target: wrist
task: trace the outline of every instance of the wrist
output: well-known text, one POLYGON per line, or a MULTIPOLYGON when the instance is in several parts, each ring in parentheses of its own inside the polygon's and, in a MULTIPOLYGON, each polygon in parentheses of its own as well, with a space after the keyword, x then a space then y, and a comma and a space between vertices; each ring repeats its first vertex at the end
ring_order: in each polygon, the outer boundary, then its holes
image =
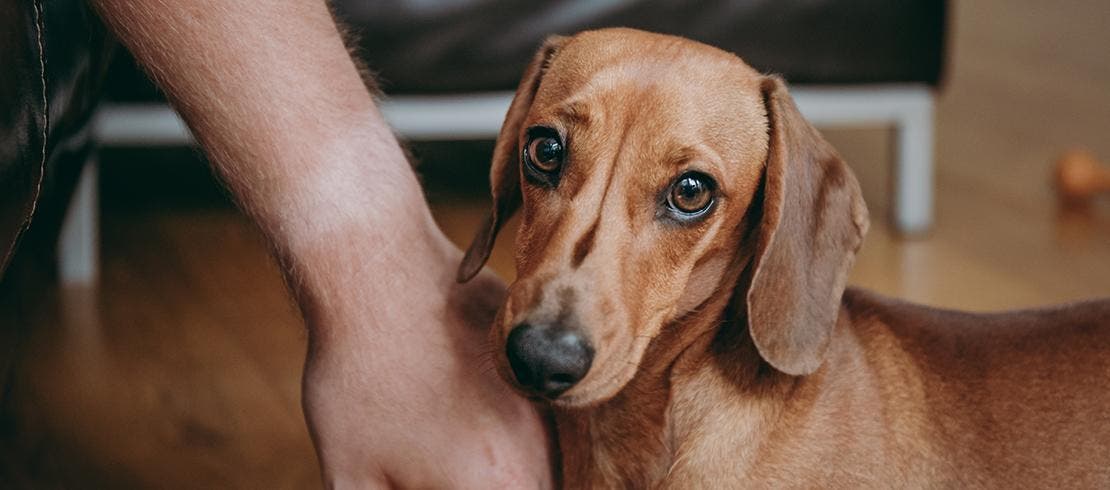
MULTIPOLYGON (((457 249, 437 227, 428 208, 420 183, 390 130, 378 119, 367 122, 303 152, 284 152, 285 157, 299 160, 279 162, 276 167, 297 170, 271 182, 256 209, 247 208, 271 243, 291 287, 310 323, 343 324, 338 317, 367 319, 368 298, 394 296, 399 291, 420 291, 424 301, 432 300, 453 285, 453 273, 460 257, 457 249)), ((396 299, 391 304, 404 306, 406 299, 396 299)))

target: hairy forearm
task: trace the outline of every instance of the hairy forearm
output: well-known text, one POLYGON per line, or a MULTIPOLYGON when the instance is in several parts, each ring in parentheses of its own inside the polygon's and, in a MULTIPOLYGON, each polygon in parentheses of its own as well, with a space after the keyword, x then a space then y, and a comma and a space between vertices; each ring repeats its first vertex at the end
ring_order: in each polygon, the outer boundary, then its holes
POLYGON ((460 254, 435 226, 416 178, 398 144, 378 112, 323 1, 259 2, 252 0, 91 0, 115 33, 153 77, 183 117, 231 193, 269 239, 304 312, 310 342, 304 381, 304 408, 327 482, 362 487, 387 481, 399 486, 462 488, 551 486, 544 426, 534 408, 483 367, 485 330, 503 294, 502 283, 486 274, 463 286, 453 281, 460 254))
MULTIPOLYGON (((418 276, 403 269, 408 263, 434 267, 444 260, 444 242, 432 223, 417 182, 389 128, 385 125, 345 48, 328 9, 322 2, 257 2, 249 0, 93 0, 106 22, 157 82, 183 117, 235 198, 269 238, 310 315, 315 311, 342 309, 334 290, 345 288, 344 279, 361 270, 373 270, 401 281, 418 276), (400 260, 394 255, 403 248, 409 260, 400 260), (369 253, 344 255, 343 251, 365 250, 369 253)), ((376 286, 371 282, 360 286, 363 290, 376 286)))

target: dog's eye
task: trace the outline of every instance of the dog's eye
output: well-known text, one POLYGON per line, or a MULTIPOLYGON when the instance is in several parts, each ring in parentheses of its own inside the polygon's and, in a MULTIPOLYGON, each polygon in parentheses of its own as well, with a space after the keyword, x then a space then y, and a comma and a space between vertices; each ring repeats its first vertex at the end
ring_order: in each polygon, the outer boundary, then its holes
POLYGON ((566 156, 566 150, 561 135, 555 129, 544 126, 534 126, 528 129, 526 142, 521 155, 525 178, 530 182, 537 185, 553 188, 557 186, 566 156))
POLYGON ((668 204, 674 211, 687 218, 698 217, 707 211, 713 202, 713 193, 714 183, 708 176, 695 172, 691 172, 682 175, 671 186, 667 199, 668 204))
POLYGON ((552 173, 558 170, 563 160, 563 146, 560 140, 556 136, 546 135, 543 135, 532 138, 529 142, 526 149, 526 158, 529 164, 539 171, 547 173, 552 173))

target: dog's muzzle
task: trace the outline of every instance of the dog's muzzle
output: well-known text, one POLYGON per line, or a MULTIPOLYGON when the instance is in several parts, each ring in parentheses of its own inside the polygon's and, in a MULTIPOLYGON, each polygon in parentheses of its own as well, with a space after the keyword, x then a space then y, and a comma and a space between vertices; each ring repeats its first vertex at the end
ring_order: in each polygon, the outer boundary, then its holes
POLYGON ((519 385, 528 392, 553 400, 572 387, 585 377, 590 368, 594 352, 587 338, 577 329, 556 325, 536 325, 523 323, 513 328, 508 337, 506 345, 506 353, 513 373, 519 385))

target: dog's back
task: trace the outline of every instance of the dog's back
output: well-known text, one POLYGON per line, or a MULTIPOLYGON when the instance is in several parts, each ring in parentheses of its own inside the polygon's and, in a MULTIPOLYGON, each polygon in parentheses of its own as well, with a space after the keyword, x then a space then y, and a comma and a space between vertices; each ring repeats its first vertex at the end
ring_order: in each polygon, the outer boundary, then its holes
POLYGON ((1110 300, 1010 313, 980 314, 941 310, 887 298, 867 291, 848 287, 825 366, 807 377, 784 377, 766 368, 762 374, 741 373, 728 367, 754 356, 754 346, 743 345, 719 358, 675 377, 671 415, 680 456, 666 481, 673 484, 728 482, 728 486, 765 487, 1034 488, 1106 488, 1110 483, 1110 355, 1110 300), (737 384, 738 378, 757 381, 737 384))
POLYGON ((1022 486, 1085 487, 1110 486, 1110 299, 1054 307, 999 313, 969 313, 937 309, 890 299, 870 292, 849 288, 842 301, 848 317, 837 334, 843 343, 858 345, 863 368, 873 373, 887 412, 917 419, 892 424, 908 426, 932 451, 959 482, 995 486, 1007 482, 1022 486))

